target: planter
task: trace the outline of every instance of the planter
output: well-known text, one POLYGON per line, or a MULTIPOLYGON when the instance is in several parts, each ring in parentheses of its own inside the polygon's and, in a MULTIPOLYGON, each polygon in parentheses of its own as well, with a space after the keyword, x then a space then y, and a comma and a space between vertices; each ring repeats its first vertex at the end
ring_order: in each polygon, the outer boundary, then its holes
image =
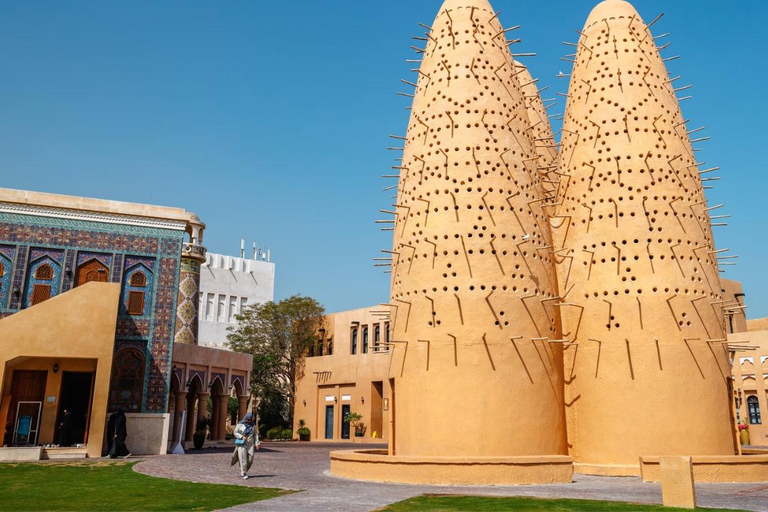
POLYGON ((362 432, 355 432, 355 437, 360 438, 364 437, 364 433, 362 432))
POLYGON ((748 445, 750 444, 750 440, 749 431, 747 430, 741 430, 740 433, 740 441, 742 445, 748 445))
POLYGON ((301 434, 299 435, 300 441, 310 441, 310 434, 301 434))
POLYGON ((205 433, 200 435, 194 433, 193 438, 193 444, 195 449, 199 450, 203 448, 206 437, 205 433))

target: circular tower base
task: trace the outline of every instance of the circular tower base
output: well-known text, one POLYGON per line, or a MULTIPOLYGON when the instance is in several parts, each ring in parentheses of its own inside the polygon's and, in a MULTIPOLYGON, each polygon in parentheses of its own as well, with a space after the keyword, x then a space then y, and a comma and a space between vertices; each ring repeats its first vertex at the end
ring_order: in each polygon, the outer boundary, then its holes
POLYGON ((421 457, 389 456, 386 450, 362 450, 360 451, 335 451, 330 453, 331 463, 331 473, 335 476, 359 480, 411 484, 446 485, 518 485, 571 483, 573 474, 573 461, 571 457, 558 455, 547 456, 495 457, 482 458, 421 457))

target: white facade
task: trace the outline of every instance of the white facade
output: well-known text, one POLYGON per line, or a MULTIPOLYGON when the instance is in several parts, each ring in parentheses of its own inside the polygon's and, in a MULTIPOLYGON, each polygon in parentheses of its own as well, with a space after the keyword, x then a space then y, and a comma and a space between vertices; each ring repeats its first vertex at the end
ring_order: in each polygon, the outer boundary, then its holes
POLYGON ((201 266, 199 322, 199 345, 222 348, 227 340, 227 328, 236 324, 235 315, 240 314, 246 306, 274 300, 274 286, 275 264, 269 261, 244 258, 208 253, 206 263, 201 266))

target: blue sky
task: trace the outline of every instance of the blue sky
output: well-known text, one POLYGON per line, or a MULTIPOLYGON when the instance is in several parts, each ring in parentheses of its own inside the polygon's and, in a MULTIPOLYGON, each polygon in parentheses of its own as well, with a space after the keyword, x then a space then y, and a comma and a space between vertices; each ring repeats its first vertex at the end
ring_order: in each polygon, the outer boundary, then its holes
MULTIPOLYGON (((389 0, 385 2, 296 0, 291 2, 166 0, 160 2, 50 1, 21 2, 0 0, 0 186, 183 207, 198 214, 208 226, 204 240, 210 251, 237 254, 241 237, 269 246, 277 266, 277 298, 299 293, 316 297, 331 311, 368 306, 388 299, 388 277, 371 264, 380 249, 389 248, 392 239, 373 225, 380 209, 390 205, 381 175, 390 172, 389 134, 404 134, 408 118, 406 99, 396 96, 401 78, 410 79, 411 36, 424 34, 417 22, 432 23, 440 1, 389 0)), ((728 2, 709 0, 645 0, 634 3, 646 21, 667 13, 653 28, 655 35, 671 32, 665 56, 682 55, 669 65, 671 73, 694 85, 694 99, 683 103, 684 115, 696 126, 707 126, 712 140, 702 144, 701 160, 723 167, 723 179, 709 195, 710 204, 726 203, 731 226, 715 229, 717 245, 741 256, 739 266, 729 268, 725 276, 744 281, 750 318, 768 316, 768 275, 764 270, 768 245, 763 204, 768 181, 762 156, 766 143, 766 45, 763 26, 768 10, 765 2, 743 1, 735 8, 728 2)), ((527 2, 493 1, 505 27, 520 24, 521 50, 539 55, 525 62, 552 92, 565 92, 568 84, 554 76, 570 66, 557 58, 571 51, 562 41, 574 41, 595 2, 567 0, 527 2)))

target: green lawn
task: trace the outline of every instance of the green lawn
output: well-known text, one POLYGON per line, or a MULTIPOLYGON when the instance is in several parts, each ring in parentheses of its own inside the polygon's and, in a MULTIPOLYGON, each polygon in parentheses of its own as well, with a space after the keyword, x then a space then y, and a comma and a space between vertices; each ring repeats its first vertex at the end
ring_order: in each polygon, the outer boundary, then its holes
MULTIPOLYGON (((597 501, 579 500, 550 500, 512 497, 508 498, 461 496, 431 495, 424 495, 394 504, 380 510, 390 512, 413 512, 428 511, 433 512, 472 511, 495 512, 520 511, 572 512, 583 511, 626 511, 641 512, 650 511, 669 512, 686 510, 675 508, 668 508, 656 506, 597 501)), ((710 512, 734 512, 733 510, 715 509, 698 509, 710 512)))
POLYGON ((19 511, 146 511, 150 510, 177 511, 208 511, 276 497, 290 491, 276 489, 184 482, 147 476, 133 471, 134 462, 86 462, 88 463, 0 464, 0 510, 19 511))

